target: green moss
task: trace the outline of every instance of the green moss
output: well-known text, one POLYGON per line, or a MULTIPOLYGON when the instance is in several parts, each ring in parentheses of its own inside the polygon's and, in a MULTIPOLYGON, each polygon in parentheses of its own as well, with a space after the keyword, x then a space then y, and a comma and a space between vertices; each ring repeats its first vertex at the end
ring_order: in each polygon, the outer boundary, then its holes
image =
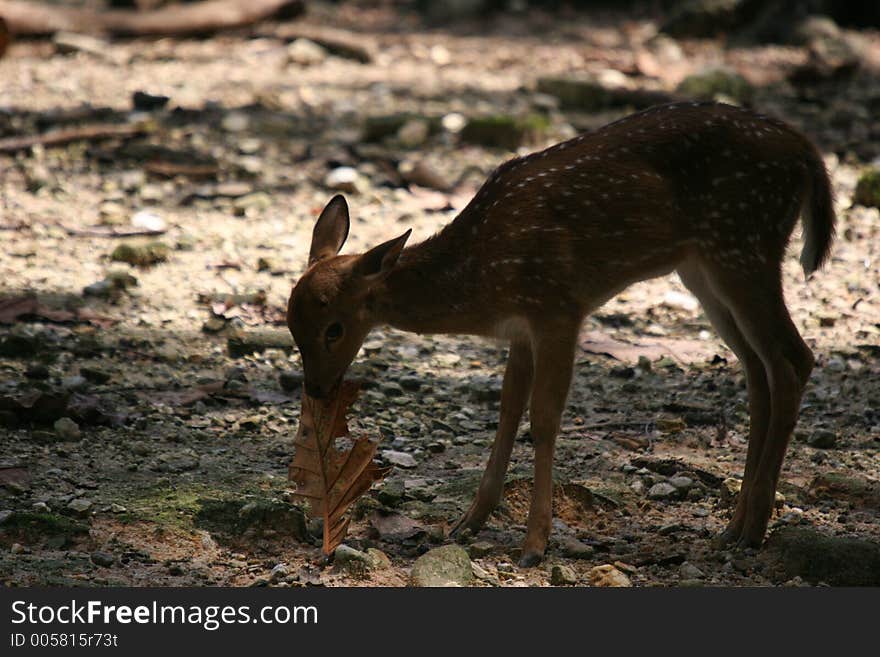
POLYGON ((68 517, 52 513, 40 513, 20 511, 9 517, 3 525, 3 537, 11 537, 22 538, 29 542, 43 538, 59 537, 71 537, 88 533, 88 526, 68 517))
POLYGON ((687 97, 710 100, 720 96, 729 98, 741 103, 747 103, 753 98, 754 88, 746 79, 734 71, 723 69, 716 69, 694 74, 687 77, 680 83, 677 89, 678 93, 687 97))
POLYGON ((170 249, 166 244, 160 241, 154 241, 141 244, 124 243, 120 244, 115 248, 110 257, 112 261, 124 262, 134 266, 145 267, 162 262, 167 261, 170 249))
POLYGON ((504 115, 496 115, 474 118, 470 119, 460 134, 463 142, 496 148, 514 150, 525 144, 537 142, 545 136, 550 126, 548 118, 539 114, 531 114, 524 117, 515 117, 504 115))
POLYGON ((870 207, 876 207, 880 208, 880 169, 876 168, 872 168, 862 173, 857 184, 853 198, 854 203, 870 207))

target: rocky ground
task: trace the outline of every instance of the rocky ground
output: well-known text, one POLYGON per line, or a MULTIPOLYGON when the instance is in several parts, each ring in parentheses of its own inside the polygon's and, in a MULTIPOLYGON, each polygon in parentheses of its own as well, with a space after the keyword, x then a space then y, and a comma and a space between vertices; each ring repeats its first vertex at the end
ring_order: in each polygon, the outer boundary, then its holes
POLYGON ((330 19, 370 55, 293 38, 287 26, 267 26, 201 41, 17 42, 0 62, 0 138, 96 123, 134 123, 144 132, 131 138, 85 141, 0 155, 0 533, 0 580, 8 585, 402 585, 435 577, 475 585, 675 585, 880 584, 880 315, 878 211, 868 183, 856 184, 880 154, 879 36, 874 33, 811 33, 803 44, 725 46, 717 40, 676 40, 658 33, 652 16, 535 14, 437 30, 375 9, 317 9, 308 20, 315 25, 330 19), (358 503, 347 546, 333 567, 319 563, 320 524, 305 518, 286 479, 299 410, 301 373, 282 320, 289 287, 303 269, 313 220, 332 192, 347 191, 354 218, 348 253, 413 228, 415 239, 427 236, 454 217, 484 176, 516 150, 527 152, 625 114, 649 98, 707 94, 753 105, 795 123, 822 145, 837 193, 839 236, 830 265, 805 282, 797 262, 798 238, 784 267, 788 305, 818 360, 782 476, 768 547, 759 553, 714 550, 711 541, 728 519, 746 452, 745 386, 739 366, 674 276, 627 289, 588 320, 557 452, 556 519, 546 562, 529 570, 516 567, 527 509, 532 451, 525 422, 514 452, 504 503, 481 534, 412 568, 417 557, 445 542, 444 534, 470 502, 496 428, 505 347, 471 338, 422 337, 382 329, 369 338, 352 369, 366 386, 351 414, 353 429, 384 437, 379 456, 395 470, 358 503), (576 84, 574 97, 559 88, 560 79, 576 84), (821 38, 848 50, 821 50, 821 38))

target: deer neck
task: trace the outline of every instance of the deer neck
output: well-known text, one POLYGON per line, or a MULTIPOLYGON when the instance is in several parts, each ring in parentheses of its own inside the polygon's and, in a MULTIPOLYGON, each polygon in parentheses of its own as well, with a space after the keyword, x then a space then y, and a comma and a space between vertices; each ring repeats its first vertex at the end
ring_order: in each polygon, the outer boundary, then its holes
MULTIPOLYGON (((420 333, 447 333, 470 332, 473 298, 468 298, 464 282, 472 283, 477 273, 469 270, 475 266, 473 258, 454 248, 454 228, 450 226, 438 235, 404 250, 394 269, 377 289, 374 296, 375 316, 378 324, 388 324, 398 329, 420 333)), ((468 284, 467 289, 474 289, 468 284)))

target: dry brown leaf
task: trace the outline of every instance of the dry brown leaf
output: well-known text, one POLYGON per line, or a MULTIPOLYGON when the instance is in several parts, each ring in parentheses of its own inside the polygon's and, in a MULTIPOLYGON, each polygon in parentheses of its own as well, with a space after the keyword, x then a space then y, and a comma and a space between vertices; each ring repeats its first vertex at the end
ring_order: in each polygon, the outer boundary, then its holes
POLYGON ((350 519, 347 513, 351 505, 377 481, 386 476, 391 468, 379 466, 372 460, 378 445, 365 437, 354 438, 350 451, 339 450, 335 444, 335 439, 350 434, 344 414, 357 397, 359 387, 351 382, 344 382, 326 399, 315 399, 303 393, 303 405, 299 428, 295 441, 295 454, 289 469, 289 479, 297 484, 296 495, 309 502, 311 514, 324 517, 323 553, 329 557, 345 537, 350 519))

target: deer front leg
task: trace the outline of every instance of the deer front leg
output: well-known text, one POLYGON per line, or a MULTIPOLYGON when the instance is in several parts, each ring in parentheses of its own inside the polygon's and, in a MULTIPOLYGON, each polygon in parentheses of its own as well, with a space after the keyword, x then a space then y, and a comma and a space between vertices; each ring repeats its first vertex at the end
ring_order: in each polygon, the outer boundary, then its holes
POLYGON ((530 343, 526 339, 511 341, 509 354, 502 386, 499 423, 491 453, 475 498, 470 508, 451 530, 451 534, 467 529, 475 533, 481 529, 492 512, 501 500, 504 481, 516 435, 532 385, 533 375, 533 357, 530 343))
POLYGON ((554 447, 572 376, 575 345, 577 341, 578 324, 539 332, 535 341, 535 377, 530 406, 530 422, 535 451, 534 480, 525 540, 519 565, 523 567, 531 567, 540 563, 543 558, 551 528, 552 518, 553 467, 554 447))

